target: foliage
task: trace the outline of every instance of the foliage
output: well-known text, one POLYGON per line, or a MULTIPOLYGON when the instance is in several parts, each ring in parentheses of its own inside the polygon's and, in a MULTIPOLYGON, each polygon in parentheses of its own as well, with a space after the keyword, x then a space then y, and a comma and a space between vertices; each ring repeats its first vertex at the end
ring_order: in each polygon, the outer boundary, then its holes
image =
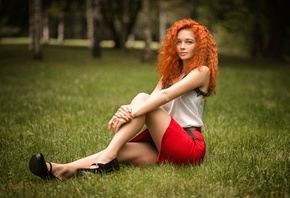
POLYGON ((289 49, 290 36, 289 32, 290 22, 290 16, 288 10, 289 4, 289 0, 269 1, 263 1, 259 0, 255 1, 239 0, 232 1, 230 0, 209 0, 201 2, 201 4, 207 12, 201 12, 201 17, 204 17, 213 24, 219 24, 227 30, 235 35, 242 35, 245 39, 250 47, 248 54, 255 58, 263 57, 264 58, 270 58, 279 60, 283 60, 289 49))
POLYGON ((205 116, 206 130, 204 134, 207 142, 207 152, 205 162, 200 166, 193 166, 178 167, 171 165, 150 166, 143 169, 122 165, 119 172, 103 176, 76 178, 63 182, 44 182, 30 173, 28 167, 29 157, 36 152, 43 152, 47 160, 65 163, 93 153, 105 147, 112 136, 106 129, 107 123, 112 114, 121 104, 125 104, 139 91, 151 92, 157 80, 154 64, 140 65, 139 58, 142 52, 135 49, 126 53, 105 48, 102 59, 94 60, 87 52, 87 48, 79 47, 69 47, 45 46, 43 50, 46 55, 46 62, 32 62, 26 45, 0 45, 0 153, 1 157, 0 170, 0 197, 197 197, 289 197, 289 163, 290 139, 289 130, 290 111, 289 68, 274 63, 232 58, 222 56, 220 62, 220 73, 217 95, 207 99, 205 116))
POLYGON ((27 30, 28 18, 28 1, 9 0, 3 1, 4 0, 0 1, 0 37, 4 36, 27 35, 28 29, 27 30))
MULTIPOLYGON (((256 0, 258 1, 236 0, 175 0, 159 0, 157 1, 151 1, 151 11, 150 15, 152 28, 152 36, 154 41, 159 41, 160 35, 160 28, 159 23, 160 9, 166 14, 167 27, 177 20, 191 16, 197 16, 197 20, 201 22, 214 31, 217 29, 223 29, 222 32, 234 39, 228 39, 224 41, 234 43, 236 48, 240 48, 240 43, 235 43, 235 39, 237 37, 243 40, 241 49, 249 56, 257 58, 269 58, 280 60, 286 60, 290 50, 290 15, 287 9, 290 5, 290 1, 286 0, 270 1, 256 0), (194 10, 197 13, 190 13, 194 10)), ((129 36, 138 40, 143 40, 143 28, 142 17, 138 17, 141 9, 141 0, 125 0, 121 1, 115 0, 108 1, 102 0, 102 12, 103 18, 101 27, 102 33, 102 39, 109 40, 114 40, 116 48, 125 49, 125 42, 129 36)), ((59 19, 58 18, 59 13, 64 11, 65 35, 65 39, 70 38, 87 38, 86 15, 86 10, 84 0, 64 0, 60 1, 54 0, 42 0, 44 4, 44 15, 49 16, 49 33, 52 38, 56 38, 59 19)), ((0 37, 28 36, 28 1, 7 0, 5 1, 0 1, 0 37)))
POLYGON ((111 1, 101 0, 101 11, 106 25, 109 29, 112 35, 115 42, 115 47, 121 49, 125 49, 125 43, 127 40, 129 35, 131 34, 136 22, 137 16, 142 6, 141 0, 122 0, 124 1, 113 0, 111 1))

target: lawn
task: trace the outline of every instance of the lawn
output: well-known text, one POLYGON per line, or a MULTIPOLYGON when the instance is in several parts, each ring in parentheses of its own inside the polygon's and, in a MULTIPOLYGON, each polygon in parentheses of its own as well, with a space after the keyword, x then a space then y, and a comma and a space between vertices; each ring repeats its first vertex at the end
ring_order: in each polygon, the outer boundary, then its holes
POLYGON ((119 172, 102 176, 98 175, 90 177, 75 178, 62 182, 55 181, 45 182, 31 174, 28 167, 28 162, 32 154, 42 151, 48 161, 64 163, 89 155, 105 147, 113 134, 107 132, 107 123, 119 106, 127 103, 139 92, 151 92, 158 78, 155 68, 156 63, 140 64, 141 51, 137 50, 122 52, 105 48, 101 60, 94 60, 86 47, 44 46, 44 61, 36 62, 31 60, 32 56, 26 45, 16 44, 12 45, 2 44, 0 48, 0 146, 1 150, 0 177, 0 197, 290 197, 290 137, 289 133, 290 129, 290 67, 286 64, 221 56, 218 86, 216 95, 207 99, 204 121, 206 129, 204 134, 207 144, 207 151, 204 163, 200 166, 177 167, 172 165, 149 166, 143 169, 122 164, 119 172))

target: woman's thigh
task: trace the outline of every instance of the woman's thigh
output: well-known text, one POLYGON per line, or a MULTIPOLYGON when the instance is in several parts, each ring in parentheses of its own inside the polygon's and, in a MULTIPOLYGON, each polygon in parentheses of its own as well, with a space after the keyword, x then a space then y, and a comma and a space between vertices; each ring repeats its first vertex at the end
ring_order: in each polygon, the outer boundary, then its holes
MULTIPOLYGON (((170 115, 162 108, 160 107, 146 114, 146 118, 145 122, 146 126, 149 130, 151 136, 158 150, 160 150, 161 142, 163 136, 171 120, 171 119, 170 115)), ((134 108, 134 105, 138 105, 146 100, 151 96, 145 93, 140 93, 132 100, 131 104, 134 108)))
POLYGON ((145 123, 155 144, 158 150, 160 151, 161 145, 161 141, 165 132, 167 129, 171 121, 171 118, 169 114, 162 108, 159 108, 147 114, 146 117, 145 123))
POLYGON ((156 164, 156 160, 158 156, 158 151, 154 145, 150 143, 142 142, 128 142, 130 143, 126 143, 124 147, 120 150, 117 156, 118 161, 121 162, 128 162, 134 165, 141 165, 148 164, 146 165, 152 164, 156 164))

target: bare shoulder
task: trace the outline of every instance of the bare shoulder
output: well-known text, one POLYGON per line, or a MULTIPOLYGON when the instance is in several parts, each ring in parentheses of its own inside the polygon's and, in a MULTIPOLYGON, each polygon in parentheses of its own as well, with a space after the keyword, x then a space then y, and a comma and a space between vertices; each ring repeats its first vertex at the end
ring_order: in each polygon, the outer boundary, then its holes
POLYGON ((208 67, 206 66, 201 66, 191 71, 189 75, 191 76, 191 81, 194 82, 195 82, 195 88, 199 87, 201 91, 207 92, 209 84, 210 78, 210 71, 208 67))
POLYGON ((194 73, 200 75, 205 75, 203 76, 209 75, 210 71, 208 67, 206 66, 199 66, 199 67, 191 71, 190 73, 194 73))
POLYGON ((205 66, 201 66, 196 69, 200 72, 208 73, 210 71, 208 67, 204 65, 205 66))

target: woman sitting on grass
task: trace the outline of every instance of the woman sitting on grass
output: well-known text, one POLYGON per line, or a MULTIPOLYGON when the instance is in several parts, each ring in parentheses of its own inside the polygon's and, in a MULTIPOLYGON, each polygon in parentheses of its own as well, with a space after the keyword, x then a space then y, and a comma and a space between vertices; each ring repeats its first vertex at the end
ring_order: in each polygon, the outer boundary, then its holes
POLYGON ((163 163, 171 163, 179 165, 192 164, 200 164, 204 158, 206 147, 202 133, 203 127, 203 123, 202 119, 204 108, 205 97, 209 96, 214 94, 217 79, 218 69, 217 51, 215 42, 212 36, 206 27, 190 19, 185 19, 177 22, 170 28, 159 52, 159 61, 157 69, 160 74, 160 79, 152 94, 141 93, 136 96, 129 105, 122 105, 108 123, 109 130, 114 130, 115 134, 108 146, 104 150, 92 155, 67 164, 61 164, 45 162, 44 157, 41 153, 36 154, 32 156, 29 163, 29 167, 32 173, 46 180, 51 179, 56 179, 63 180, 71 177, 76 173, 80 175, 106 173, 114 171, 119 169, 119 162, 128 162, 134 165, 145 165, 163 163), (138 134, 145 123, 146 130, 138 134))

